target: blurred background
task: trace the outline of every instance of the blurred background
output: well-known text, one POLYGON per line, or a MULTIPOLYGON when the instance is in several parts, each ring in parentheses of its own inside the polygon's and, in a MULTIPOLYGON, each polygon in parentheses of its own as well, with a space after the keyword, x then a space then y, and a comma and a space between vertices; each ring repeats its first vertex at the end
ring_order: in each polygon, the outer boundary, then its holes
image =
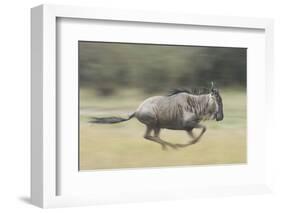
MULTIPOLYGON (((143 167, 173 166, 213 164, 246 163, 246 76, 247 50, 243 48, 210 47, 140 44, 89 42, 79 41, 79 72, 80 106, 80 170, 143 167), (173 88, 196 87, 210 87, 210 81, 213 81, 223 97, 225 119, 221 122, 207 121, 208 130, 206 134, 198 144, 175 152, 174 150, 163 152, 158 144, 143 139, 145 127, 135 119, 123 123, 108 125, 89 124, 88 122, 91 116, 119 116, 126 117, 135 110, 142 101, 153 95, 165 95, 173 88)), ((185 132, 165 130, 161 133, 163 139, 177 143, 185 143, 190 139, 185 132)))
POLYGON ((145 93, 165 92, 170 89, 180 87, 193 87, 204 86, 209 87, 211 81, 214 81, 218 87, 235 87, 246 88, 246 48, 224 48, 206 47, 184 46, 153 45, 135 44, 104 43, 86 42, 79 42, 79 68, 80 84, 82 88, 94 89, 98 95, 112 95, 122 89, 137 89, 145 93))

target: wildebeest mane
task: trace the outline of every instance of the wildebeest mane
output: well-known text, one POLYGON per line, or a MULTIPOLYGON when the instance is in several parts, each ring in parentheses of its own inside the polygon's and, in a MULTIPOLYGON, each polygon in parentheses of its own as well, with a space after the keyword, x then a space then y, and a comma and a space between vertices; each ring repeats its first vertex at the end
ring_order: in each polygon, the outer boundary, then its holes
POLYGON ((181 93, 186 93, 194 95, 198 95, 209 94, 211 92, 210 89, 202 87, 198 87, 196 88, 178 88, 170 90, 169 94, 166 96, 170 96, 175 95, 181 93))

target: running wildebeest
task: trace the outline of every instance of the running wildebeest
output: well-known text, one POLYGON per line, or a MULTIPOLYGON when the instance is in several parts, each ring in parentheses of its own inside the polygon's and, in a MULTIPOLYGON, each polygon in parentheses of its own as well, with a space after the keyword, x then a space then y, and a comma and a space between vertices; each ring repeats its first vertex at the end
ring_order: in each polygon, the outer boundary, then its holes
POLYGON ((134 117, 138 119, 142 123, 146 125, 146 130, 144 138, 160 144, 164 150, 168 146, 173 148, 184 147, 197 143, 206 130, 206 127, 199 122, 206 120, 213 120, 220 121, 224 119, 223 110, 223 106, 222 99, 218 90, 214 88, 212 83, 211 89, 177 89, 172 91, 169 95, 163 96, 157 96, 151 97, 142 102, 134 113, 127 118, 113 117, 107 117, 101 118, 93 117, 90 123, 112 124, 127 121, 134 117), (189 143, 183 144, 173 144, 160 139, 160 130, 164 128, 174 130, 185 130, 192 139, 189 143), (196 128, 201 129, 201 132, 196 138, 191 130, 196 128), (154 132, 154 136, 151 135, 152 129, 154 132))

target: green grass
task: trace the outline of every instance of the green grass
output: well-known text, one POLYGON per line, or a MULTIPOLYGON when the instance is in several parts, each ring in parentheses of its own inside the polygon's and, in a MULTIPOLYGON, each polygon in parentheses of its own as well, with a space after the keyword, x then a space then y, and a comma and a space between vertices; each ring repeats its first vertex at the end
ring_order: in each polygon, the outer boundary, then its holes
MULTIPOLYGON (((149 96, 133 90, 127 91, 123 91, 111 97, 102 98, 97 96, 92 92, 88 90, 80 90, 80 166, 81 170, 121 168, 156 167, 167 166, 202 165, 217 164, 229 164, 246 163, 247 154, 246 133, 246 95, 245 91, 236 89, 237 90, 224 90, 221 94, 223 98, 225 119, 220 122, 210 121, 204 122, 207 127, 207 132, 197 144, 176 150, 170 149, 166 151, 162 150, 160 145, 142 138, 145 130, 145 126, 135 119, 114 125, 88 124, 89 116, 106 116, 117 115, 126 117, 129 113, 134 111, 143 100, 149 96)), ((161 138, 172 143, 187 143, 190 139, 184 131, 162 130, 161 134, 161 138)), ((194 134, 198 134, 197 130, 194 134)))

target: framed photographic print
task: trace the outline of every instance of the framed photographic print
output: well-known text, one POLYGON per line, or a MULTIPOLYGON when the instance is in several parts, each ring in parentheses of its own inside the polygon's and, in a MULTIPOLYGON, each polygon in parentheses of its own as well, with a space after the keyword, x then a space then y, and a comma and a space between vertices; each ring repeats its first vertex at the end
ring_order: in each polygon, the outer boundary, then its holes
POLYGON ((270 192, 271 169, 268 158, 268 146, 273 137, 274 128, 270 127, 274 111, 272 52, 273 43, 272 38, 273 22, 269 19, 205 16, 198 16, 183 14, 165 14, 143 11, 100 10, 102 9, 62 6, 43 5, 32 9, 32 132, 31 193, 32 203, 41 207, 51 207, 152 200, 174 199, 203 196, 237 195, 270 192))

